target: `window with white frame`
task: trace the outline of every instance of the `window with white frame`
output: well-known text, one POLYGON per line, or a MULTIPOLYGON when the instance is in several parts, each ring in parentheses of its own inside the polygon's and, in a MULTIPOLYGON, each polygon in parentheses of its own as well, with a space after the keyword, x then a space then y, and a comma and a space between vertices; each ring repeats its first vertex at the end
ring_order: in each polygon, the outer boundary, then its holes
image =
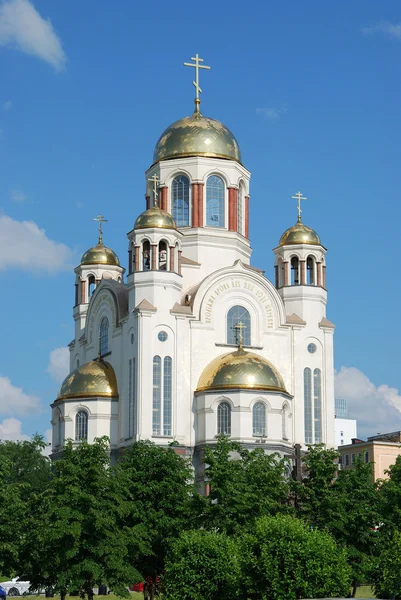
POLYGON ((214 174, 207 179, 206 190, 206 226, 213 227, 225 227, 225 186, 223 180, 214 174))
POLYGON ((321 373, 321 369, 314 369, 312 381, 312 370, 308 367, 304 369, 304 417, 305 439, 305 444, 322 443, 322 394, 321 373))
POLYGON ((108 335, 109 323, 108 319, 105 315, 100 322, 99 341, 99 351, 101 356, 105 355, 108 351, 108 335))
POLYGON ((266 405, 262 402, 256 402, 253 407, 252 412, 253 436, 257 437, 266 436, 266 405))
POLYGON ((171 193, 172 197, 171 201, 172 207, 172 215, 178 227, 189 226, 189 203, 190 185, 188 177, 181 175, 175 177, 172 183, 171 193))
POLYGON ((242 341, 243 345, 251 346, 251 319, 249 311, 241 305, 237 305, 230 308, 227 314, 227 338, 227 344, 239 345, 239 340, 240 330, 242 334, 242 341), (243 327, 235 327, 242 323, 243 327))
POLYGON ((77 412, 75 420, 75 441, 87 440, 88 436, 88 415, 86 411, 81 410, 77 412))
POLYGON ((153 361, 153 410, 152 427, 153 435, 158 436, 172 436, 172 361, 171 357, 167 356, 163 359, 159 356, 154 356, 153 361))
POLYGON ((217 434, 223 434, 229 436, 231 435, 231 405, 227 402, 222 402, 218 405, 217 412, 217 434))
POLYGON ((135 362, 135 358, 129 360, 129 391, 128 414, 128 437, 130 438, 136 436, 137 428, 137 415, 136 392, 136 377, 135 362))
POLYGON ((287 424, 288 414, 289 408, 287 404, 285 403, 282 408, 282 439, 284 440, 288 440, 287 424))

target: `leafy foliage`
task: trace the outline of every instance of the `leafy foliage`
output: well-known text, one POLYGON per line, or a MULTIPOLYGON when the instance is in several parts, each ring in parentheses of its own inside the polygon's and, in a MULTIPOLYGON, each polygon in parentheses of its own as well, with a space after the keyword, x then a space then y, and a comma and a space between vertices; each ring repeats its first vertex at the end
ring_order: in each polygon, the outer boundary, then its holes
POLYGON ((401 531, 395 530, 389 543, 384 544, 379 555, 373 577, 375 592, 378 598, 398 600, 401 600, 401 531))

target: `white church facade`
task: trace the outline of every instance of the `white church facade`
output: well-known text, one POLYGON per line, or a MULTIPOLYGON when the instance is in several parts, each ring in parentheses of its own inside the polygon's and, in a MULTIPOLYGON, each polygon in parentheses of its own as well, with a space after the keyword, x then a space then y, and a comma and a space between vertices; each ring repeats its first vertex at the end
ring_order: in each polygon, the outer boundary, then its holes
POLYGON ((170 125, 157 141, 151 166, 146 173, 146 210, 138 216, 128 236, 128 259, 126 271, 115 253, 103 244, 101 226, 98 244, 85 253, 75 271, 74 339, 70 344, 70 371, 52 405, 53 455, 56 459, 65 439, 93 441, 97 437, 108 435, 113 453, 117 454, 137 440, 147 439, 161 445, 177 444, 196 460, 206 445, 215 444, 218 434, 225 434, 251 448, 262 444, 266 450, 291 456, 294 444, 324 443, 334 448, 334 404, 333 325, 326 317, 326 251, 316 232, 302 222, 299 209, 297 222, 282 235, 275 250, 275 282, 266 278, 262 270, 250 265, 251 249, 249 237, 250 173, 243 164, 236 137, 220 122, 201 115, 197 93, 194 114, 170 125))

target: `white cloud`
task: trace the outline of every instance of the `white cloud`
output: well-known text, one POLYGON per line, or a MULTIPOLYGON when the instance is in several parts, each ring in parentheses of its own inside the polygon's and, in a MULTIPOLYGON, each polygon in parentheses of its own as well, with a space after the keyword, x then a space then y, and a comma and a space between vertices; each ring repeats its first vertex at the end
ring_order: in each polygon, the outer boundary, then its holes
POLYGON ((49 239, 43 229, 40 229, 36 223, 31 221, 17 221, 7 216, 0 216, 0 271, 9 268, 14 268, 37 272, 42 271, 49 273, 55 273, 70 266, 67 263, 71 256, 71 251, 66 245, 49 239))
POLYGON ((373 25, 364 27, 362 29, 362 33, 368 35, 378 33, 382 33, 390 37, 395 38, 401 40, 401 23, 394 24, 388 21, 384 20, 373 25))
POLYGON ((0 424, 0 440, 18 441, 28 440, 32 439, 29 436, 22 433, 22 423, 18 419, 12 418, 5 418, 0 424))
POLYGON ((56 71, 62 70, 65 66, 67 60, 60 41, 54 30, 50 20, 43 19, 29 0, 6 0, 0 6, 0 45, 14 47, 21 51, 39 58, 53 66, 56 71))
POLYGON ((283 114, 287 112, 287 106, 285 105, 281 105, 283 106, 277 108, 271 107, 256 108, 256 113, 261 114, 271 121, 278 121, 282 114, 283 114))
POLYGON ((358 425, 358 437, 364 439, 375 434, 401 430, 401 396, 396 388, 391 388, 385 384, 375 386, 366 375, 354 367, 341 367, 340 371, 335 374, 335 394, 337 398, 347 398, 348 414, 349 418, 357 419, 358 425))
POLYGON ((11 100, 7 100, 7 101, 3 103, 3 110, 5 111, 9 111, 13 108, 13 104, 11 100))
POLYGON ((23 203, 27 201, 28 197, 22 190, 18 189, 12 189, 10 192, 11 200, 14 202, 19 203, 23 203))
POLYGON ((69 373, 70 357, 70 353, 68 347, 62 347, 54 349, 50 352, 49 359, 49 363, 47 368, 47 372, 51 375, 53 379, 59 383, 61 383, 69 373))
POLYGON ((12 414, 24 415, 40 411, 40 399, 33 395, 29 395, 23 392, 22 388, 19 388, 13 385, 8 377, 0 376, 0 414, 7 415, 14 415, 12 414))

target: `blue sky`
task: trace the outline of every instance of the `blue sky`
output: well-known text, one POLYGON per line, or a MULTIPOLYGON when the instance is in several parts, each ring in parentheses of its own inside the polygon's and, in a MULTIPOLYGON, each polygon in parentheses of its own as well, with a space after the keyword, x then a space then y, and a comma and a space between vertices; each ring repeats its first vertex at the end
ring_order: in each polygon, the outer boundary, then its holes
POLYGON ((50 405, 65 371, 66 346, 73 337, 74 268, 83 252, 97 241, 94 217, 101 211, 108 219, 104 240, 126 264, 127 246, 126 234, 144 205, 144 170, 151 164, 154 145, 167 124, 193 112, 192 73, 182 65, 198 52, 213 69, 202 75, 202 112, 223 122, 237 135, 245 165, 252 172, 250 232, 254 252, 252 262, 273 276, 273 249, 283 231, 297 219, 293 195, 299 188, 308 198, 303 207, 304 222, 316 229, 328 251, 328 318, 336 324, 335 344, 338 396, 348 397, 350 416, 358 416, 360 436, 401 428, 400 278, 401 102, 401 10, 399 1, 355 0, 329 3, 318 0, 303 2, 204 2, 192 5, 183 1, 147 4, 129 1, 79 0, 0 0, 0 309, 2 313, 0 379, 0 438, 15 438, 49 430, 50 405))

